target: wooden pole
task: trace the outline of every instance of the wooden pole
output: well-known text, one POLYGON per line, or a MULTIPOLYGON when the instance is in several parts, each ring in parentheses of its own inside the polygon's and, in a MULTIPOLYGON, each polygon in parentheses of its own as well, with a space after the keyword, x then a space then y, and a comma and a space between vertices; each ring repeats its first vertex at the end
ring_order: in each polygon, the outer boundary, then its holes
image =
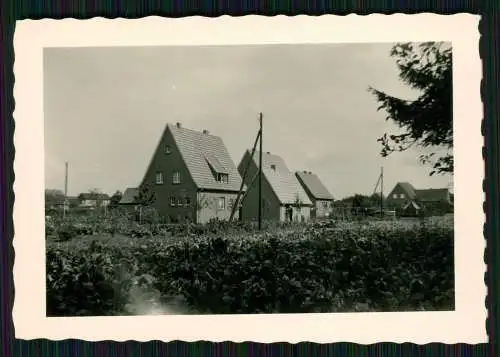
POLYGON ((247 191, 242 195, 241 200, 243 201, 246 197, 248 195, 249 189, 253 186, 259 175, 259 174, 260 173, 256 172, 250 183, 247 188, 247 191))
POLYGON ((65 162, 65 177, 64 188, 64 192, 63 211, 63 217, 67 216, 66 215, 67 203, 67 199, 68 181, 68 162, 65 162))
POLYGON ((262 228, 262 156, 263 128, 263 115, 261 111, 259 118, 260 130, 260 134, 259 147, 260 145, 259 154, 259 172, 258 193, 258 198, 259 202, 258 211, 258 229, 261 230, 262 228))
POLYGON ((253 159, 254 153, 255 153, 258 141, 260 138, 261 132, 259 131, 256 137, 252 150, 250 157, 248 161, 243 175, 241 184, 236 198, 231 213, 229 220, 231 222, 234 217, 234 215, 239 204, 244 184, 248 171, 248 170, 253 159))
POLYGON ((381 184, 380 199, 381 210, 381 214, 382 218, 384 216, 383 205, 383 174, 383 167, 381 167, 381 173, 380 180, 381 184))

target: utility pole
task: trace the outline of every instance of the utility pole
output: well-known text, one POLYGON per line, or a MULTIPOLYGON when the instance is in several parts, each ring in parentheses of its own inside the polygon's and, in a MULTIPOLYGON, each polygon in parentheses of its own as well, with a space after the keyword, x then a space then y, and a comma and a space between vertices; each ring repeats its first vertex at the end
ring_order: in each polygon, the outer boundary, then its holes
POLYGON ((68 203, 67 200, 68 181, 68 162, 65 162, 65 176, 64 189, 64 193, 63 212, 63 217, 67 216, 66 215, 66 211, 68 203))
MULTIPOLYGON (((241 183, 239 191, 234 203, 229 220, 230 221, 232 221, 234 217, 235 213, 243 199, 246 195, 245 196, 244 194, 242 198, 242 192, 243 188, 251 162, 253 161, 254 156, 257 146, 258 141, 260 140, 260 136, 261 132, 259 131, 256 137, 250 156, 243 174, 241 183)), ((251 186, 252 186, 258 175, 258 171, 255 176, 252 180, 250 185, 246 189, 249 190, 251 186)))
POLYGON ((383 195, 383 167, 381 167, 381 185, 380 198, 381 214, 382 218, 384 216, 383 205, 384 196, 383 195))
POLYGON ((261 111, 259 118, 260 130, 260 134, 259 147, 260 145, 259 154, 259 171, 258 192, 258 198, 259 202, 258 211, 258 229, 261 230, 262 228, 262 153, 263 121, 263 115, 261 111))

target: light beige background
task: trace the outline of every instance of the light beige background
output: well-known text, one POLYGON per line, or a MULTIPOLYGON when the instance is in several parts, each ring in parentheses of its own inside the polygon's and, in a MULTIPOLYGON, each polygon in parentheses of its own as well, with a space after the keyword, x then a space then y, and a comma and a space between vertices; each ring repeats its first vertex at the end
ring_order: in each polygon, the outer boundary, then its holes
POLYGON ((14 245, 16 257, 14 265, 15 297, 13 313, 16 337, 25 339, 44 338, 56 340, 70 338, 89 340, 174 340, 249 341, 264 342, 285 341, 293 343, 304 341, 325 343, 341 341, 369 344, 381 341, 424 343, 434 342, 453 343, 487 343, 484 273, 486 268, 483 259, 485 244, 482 232, 484 220, 482 183, 484 167, 481 151, 484 139, 481 135, 482 103, 480 98, 481 62, 479 56, 479 17, 465 14, 442 16, 430 14, 414 15, 393 15, 297 17, 277 17, 271 18, 252 16, 237 18, 224 17, 212 19, 198 17, 183 19, 165 19, 154 17, 137 20, 25 20, 17 23, 14 39, 15 59, 15 81, 14 94, 16 102, 14 117, 16 124, 14 139, 16 150, 15 163, 14 245), (396 41, 451 41, 453 46, 455 162, 455 240, 456 312, 446 312, 260 315, 206 316, 164 316, 73 318, 45 318, 44 177, 43 72, 42 53, 43 47, 88 46, 130 46, 301 43, 390 42, 396 41))

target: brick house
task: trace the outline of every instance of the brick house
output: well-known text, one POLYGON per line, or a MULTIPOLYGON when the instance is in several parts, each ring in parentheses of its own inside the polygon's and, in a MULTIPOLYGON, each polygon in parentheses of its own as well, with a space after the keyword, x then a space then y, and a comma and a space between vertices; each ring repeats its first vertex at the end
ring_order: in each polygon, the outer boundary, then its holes
MULTIPOLYGON (((262 170, 263 174, 262 181, 262 215, 264 220, 285 221, 306 221, 310 219, 310 215, 312 203, 293 172, 289 170, 284 161, 280 156, 267 152, 262 154, 262 170)), ((259 203, 258 194, 258 180, 252 181, 259 169, 259 151, 255 152, 252 159, 250 150, 246 150, 238 167, 239 172, 243 177, 245 169, 250 161, 245 182, 248 191, 242 201, 242 208, 241 212, 243 220, 257 220, 259 203)))
MULTIPOLYGON (((210 134, 205 130, 201 132, 185 128, 179 123, 174 125, 167 124, 140 185, 148 184, 156 195, 156 199, 152 206, 169 222, 180 222, 189 221, 203 224, 211 219, 227 220, 230 216, 231 210, 241 184, 241 178, 221 138, 210 134)), ((119 205, 124 206, 135 206, 134 198, 138 189, 130 188, 125 191, 119 205)), ((239 218, 236 212, 235 219, 239 218)))
POLYGON ((328 217, 332 211, 332 205, 334 198, 328 190, 323 184, 317 175, 309 171, 300 171, 296 172, 296 176, 299 182, 307 194, 313 205, 311 212, 311 218, 319 218, 328 217))
POLYGON ((417 214, 424 210, 429 212, 442 213, 447 213, 453 210, 453 200, 448 188, 430 189, 415 189, 414 186, 407 182, 398 182, 386 198, 386 206, 389 208, 399 210, 403 213, 407 211, 411 215, 417 214))

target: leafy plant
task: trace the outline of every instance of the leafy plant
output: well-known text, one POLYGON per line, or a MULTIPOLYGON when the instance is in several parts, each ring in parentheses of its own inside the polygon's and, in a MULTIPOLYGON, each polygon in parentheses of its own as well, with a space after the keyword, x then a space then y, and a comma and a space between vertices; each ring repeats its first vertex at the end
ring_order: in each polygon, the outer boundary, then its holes
POLYGON ((396 63, 400 72, 400 79, 411 88, 419 93, 418 98, 414 100, 401 99, 370 87, 369 90, 380 104, 379 109, 387 112, 387 119, 392 121, 404 132, 396 134, 390 134, 386 133, 378 140, 382 146, 381 155, 384 157, 394 152, 404 151, 414 146, 419 146, 424 148, 443 149, 447 152, 441 155, 436 151, 423 155, 419 158, 424 164, 434 161, 431 176, 435 173, 444 174, 453 172, 453 162, 452 87, 452 51, 451 47, 439 42, 426 42, 421 44, 403 43, 395 45, 392 49, 390 55, 396 58, 396 63))
POLYGON ((151 189, 150 185, 146 184, 144 184, 139 187, 137 194, 134 198, 135 201, 139 207, 139 222, 142 223, 142 214, 144 207, 147 207, 153 204, 156 200, 156 196, 155 191, 151 189))
POLYGON ((427 310, 454 309, 453 217, 426 218, 425 225, 418 222, 398 221, 339 222, 333 221, 316 222, 306 225, 265 224, 263 233, 245 222, 228 222, 214 220, 204 225, 131 225, 128 236, 91 239, 78 239, 65 242, 47 242, 47 299, 49 315, 91 315, 140 313, 141 309, 127 307, 135 298, 153 305, 152 299, 167 301, 174 296, 183 301, 188 309, 200 313, 280 313, 355 311, 427 310), (164 233, 153 237, 152 230, 164 233))

